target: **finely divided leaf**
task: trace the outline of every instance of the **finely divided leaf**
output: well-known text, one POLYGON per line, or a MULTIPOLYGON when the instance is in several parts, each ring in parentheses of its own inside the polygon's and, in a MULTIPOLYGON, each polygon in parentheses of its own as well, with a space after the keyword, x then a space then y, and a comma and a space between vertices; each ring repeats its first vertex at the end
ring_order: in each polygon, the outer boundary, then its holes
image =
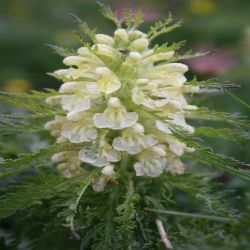
POLYGON ((112 21, 113 21, 117 28, 120 28, 121 26, 121 22, 118 18, 116 13, 114 13, 110 7, 103 4, 99 2, 97 2, 98 5, 100 9, 100 11, 104 17, 112 21))
POLYGON ((27 178, 27 183, 20 185, 15 186, 5 195, 1 198, 0 215, 0 219, 11 215, 15 213, 16 211, 24 209, 41 203, 43 199, 47 199, 59 195, 59 193, 65 191, 71 187, 76 181, 74 178, 70 179, 66 179, 58 175, 50 174, 43 174, 36 176, 37 175, 27 178))
POLYGON ((169 14, 169 17, 162 21, 157 22, 152 26, 149 29, 148 35, 148 39, 151 41, 157 37, 162 34, 167 33, 181 26, 182 22, 182 20, 181 20, 174 24, 172 24, 173 20, 173 18, 171 14, 169 14))
POLYGON ((20 156, 16 159, 8 159, 2 162, 0 162, 0 177, 5 177, 11 175, 17 174, 18 173, 29 169, 32 167, 39 167, 44 161, 49 160, 52 155, 57 152, 61 150, 65 147, 65 144, 56 144, 43 148, 35 152, 24 154, 20 156))
POLYGON ((56 45, 48 44, 46 45, 49 46, 53 51, 55 53, 60 56, 64 57, 77 55, 76 51, 72 49, 64 48, 56 45))

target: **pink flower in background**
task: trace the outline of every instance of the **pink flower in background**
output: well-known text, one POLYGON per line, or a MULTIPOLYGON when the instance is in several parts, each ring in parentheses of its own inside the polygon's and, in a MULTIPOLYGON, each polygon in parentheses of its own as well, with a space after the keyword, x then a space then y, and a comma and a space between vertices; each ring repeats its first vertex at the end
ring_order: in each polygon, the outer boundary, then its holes
MULTIPOLYGON (((152 6, 138 5, 131 4, 132 15, 133 14, 135 14, 137 10, 141 10, 143 14, 144 18, 144 21, 149 22, 158 20, 162 18, 163 16, 161 12, 160 14, 160 10, 157 9, 152 6)), ((114 4, 112 8, 117 12, 119 19, 122 19, 124 16, 124 11, 126 8, 128 4, 128 2, 126 1, 121 1, 118 3, 114 4)))
POLYGON ((236 63, 235 57, 232 52, 233 51, 225 50, 221 51, 211 44, 204 44, 200 46, 199 46, 194 49, 194 52, 202 51, 203 52, 210 51, 214 53, 212 54, 204 57, 196 58, 188 60, 188 63, 192 70, 200 74, 206 75, 210 75, 214 76, 218 75, 222 75, 229 71, 236 63))

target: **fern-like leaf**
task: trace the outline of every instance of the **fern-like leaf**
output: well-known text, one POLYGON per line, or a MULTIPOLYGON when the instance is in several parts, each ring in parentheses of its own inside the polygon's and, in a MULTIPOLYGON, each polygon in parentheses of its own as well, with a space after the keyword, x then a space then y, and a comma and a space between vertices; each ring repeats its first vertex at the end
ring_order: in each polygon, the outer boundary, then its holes
POLYGON ((80 18, 73 14, 71 14, 71 15, 75 21, 75 22, 77 25, 80 32, 82 32, 83 35, 89 37, 94 43, 95 41, 95 37, 97 29, 95 28, 91 30, 86 22, 82 21, 80 18))
POLYGON ((33 167, 37 167, 41 166, 42 163, 47 160, 55 153, 63 149, 66 146, 63 144, 55 144, 41 149, 35 152, 25 154, 21 155, 16 159, 8 159, 2 162, 0 162, 0 177, 5 177, 10 175, 14 175, 21 172, 29 169, 33 167))
POLYGON ((209 88, 225 90, 228 89, 235 89, 240 88, 240 85, 226 81, 221 82, 219 81, 215 78, 210 79, 202 81, 198 81, 196 77, 195 76, 192 80, 187 82, 186 84, 192 85, 194 86, 198 86, 202 88, 209 88))
POLYGON ((123 237, 124 246, 128 246, 130 241, 131 240, 132 240, 133 231, 135 227, 135 221, 134 223, 135 217, 135 209, 133 200, 134 196, 134 185, 131 178, 128 178, 128 189, 126 194, 124 198, 125 198, 122 204, 118 205, 116 209, 119 216, 115 218, 115 220, 119 225, 119 231, 123 237))
POLYGON ((43 199, 48 199, 53 197, 59 195, 60 192, 63 192, 70 188, 74 183, 79 182, 79 178, 66 179, 58 175, 52 174, 40 174, 42 175, 37 175, 27 178, 25 184, 19 185, 12 187, 10 191, 5 196, 1 197, 0 218, 4 218, 9 216, 20 210, 31 207, 32 206, 41 204, 43 199))
POLYGON ((184 53, 185 54, 180 55, 176 53, 175 56, 170 59, 169 62, 176 62, 184 60, 196 58, 206 56, 210 54, 210 52, 197 52, 195 53, 191 51, 193 50, 190 50, 184 53))
POLYGON ((72 49, 64 48, 56 45, 48 44, 46 45, 48 46, 52 49, 54 53, 60 56, 64 57, 77 55, 76 51, 72 49))
POLYGON ((199 121, 204 120, 210 121, 214 121, 228 124, 234 127, 238 128, 249 129, 249 123, 246 119, 246 117, 243 117, 236 114, 232 114, 225 112, 220 112, 212 110, 205 108, 199 108, 199 109, 187 112, 186 114, 186 118, 195 119, 195 120, 198 119, 199 121))
POLYGON ((120 28, 121 26, 121 22, 118 18, 116 13, 114 13, 110 7, 103 4, 104 3, 97 2, 97 3, 99 7, 100 11, 104 17, 110 20, 115 24, 117 28, 120 28))
POLYGON ((198 135, 212 137, 221 138, 231 140, 242 143, 246 142, 249 138, 249 135, 245 132, 240 131, 235 129, 225 128, 217 128, 219 129, 208 127, 200 127, 196 129, 195 133, 198 135))
POLYGON ((157 37, 162 34, 167 33, 175 29, 180 27, 182 23, 182 20, 181 20, 174 24, 172 24, 173 20, 173 18, 171 14, 169 14, 168 18, 167 18, 163 21, 156 22, 154 25, 149 28, 148 37, 149 40, 151 41, 157 37))

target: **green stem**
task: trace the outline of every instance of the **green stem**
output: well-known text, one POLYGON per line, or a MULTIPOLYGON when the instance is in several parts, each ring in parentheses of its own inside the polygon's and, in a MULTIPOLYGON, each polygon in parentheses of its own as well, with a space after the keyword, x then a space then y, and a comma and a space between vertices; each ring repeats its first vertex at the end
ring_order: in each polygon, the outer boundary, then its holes
POLYGON ((211 220, 221 222, 228 222, 233 219, 228 217, 215 216, 211 215, 197 214, 187 213, 183 212, 173 211, 157 209, 145 208, 146 212, 147 211, 158 213, 173 215, 186 217, 193 218, 197 218, 211 220))
POLYGON ((97 172, 95 171, 91 172, 87 178, 85 185, 81 187, 78 193, 77 198, 73 204, 72 211, 73 209, 73 212, 71 216, 70 215, 70 219, 69 226, 70 224, 70 229, 72 233, 76 239, 80 239, 80 237, 76 231, 75 229, 74 222, 75 214, 76 216, 78 206, 81 199, 86 190, 90 184, 92 180, 93 175, 97 172))

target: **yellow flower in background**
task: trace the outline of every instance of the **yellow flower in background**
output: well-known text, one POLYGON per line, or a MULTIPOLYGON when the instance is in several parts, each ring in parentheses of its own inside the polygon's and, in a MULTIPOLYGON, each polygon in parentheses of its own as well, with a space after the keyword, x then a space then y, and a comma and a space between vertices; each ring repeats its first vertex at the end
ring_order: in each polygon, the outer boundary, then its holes
POLYGON ((214 1, 212 0, 191 0, 189 4, 189 8, 192 13, 198 15, 206 15, 211 13, 215 11, 216 7, 216 5, 214 1))
POLYGON ((4 85, 4 87, 3 87, 6 92, 29 92, 33 87, 32 83, 30 81, 22 79, 14 79, 7 81, 4 85))

